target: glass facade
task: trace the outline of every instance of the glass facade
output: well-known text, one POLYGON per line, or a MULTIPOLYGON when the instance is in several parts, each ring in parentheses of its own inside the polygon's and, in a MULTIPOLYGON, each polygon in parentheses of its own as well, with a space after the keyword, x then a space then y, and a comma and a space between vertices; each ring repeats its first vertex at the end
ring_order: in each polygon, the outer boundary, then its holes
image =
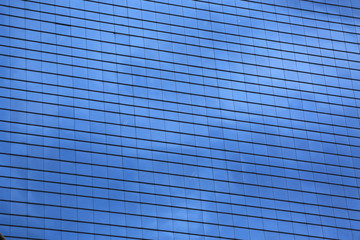
POLYGON ((0 0, 0 230, 7 239, 87 240, 128 239, 241 239, 250 240, 360 239, 360 53, 360 1, 352 0, 116 0, 0 0))

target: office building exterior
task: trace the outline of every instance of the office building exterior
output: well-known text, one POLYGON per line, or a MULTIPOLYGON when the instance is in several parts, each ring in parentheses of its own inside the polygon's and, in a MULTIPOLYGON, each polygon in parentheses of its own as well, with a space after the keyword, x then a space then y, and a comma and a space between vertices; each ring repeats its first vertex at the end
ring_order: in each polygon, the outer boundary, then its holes
POLYGON ((360 49, 360 2, 355 0, 142 0, 1 0, 0 6, 0 230, 7 239, 208 239, 360 239, 360 202, 359 198, 360 168, 360 49))

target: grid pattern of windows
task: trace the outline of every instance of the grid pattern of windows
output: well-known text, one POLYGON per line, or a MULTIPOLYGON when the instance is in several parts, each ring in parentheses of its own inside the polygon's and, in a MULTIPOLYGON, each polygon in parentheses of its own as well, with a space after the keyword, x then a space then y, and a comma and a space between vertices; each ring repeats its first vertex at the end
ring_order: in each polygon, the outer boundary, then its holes
POLYGON ((55 0, 0 0, 0 231, 9 239, 70 239, 75 240, 106 239, 241 239, 248 240, 271 239, 296 240, 315 239, 360 239, 360 1, 353 0, 55 0))

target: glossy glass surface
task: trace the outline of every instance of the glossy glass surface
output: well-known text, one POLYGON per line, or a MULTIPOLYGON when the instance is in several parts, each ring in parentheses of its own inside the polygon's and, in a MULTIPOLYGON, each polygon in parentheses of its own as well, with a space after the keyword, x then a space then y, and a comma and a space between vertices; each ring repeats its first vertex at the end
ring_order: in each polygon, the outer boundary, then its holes
POLYGON ((8 239, 189 239, 286 239, 360 239, 360 53, 360 2, 356 0, 181 0, 133 0, 125 1, 103 0, 1 0, 0 6, 0 230, 8 239))

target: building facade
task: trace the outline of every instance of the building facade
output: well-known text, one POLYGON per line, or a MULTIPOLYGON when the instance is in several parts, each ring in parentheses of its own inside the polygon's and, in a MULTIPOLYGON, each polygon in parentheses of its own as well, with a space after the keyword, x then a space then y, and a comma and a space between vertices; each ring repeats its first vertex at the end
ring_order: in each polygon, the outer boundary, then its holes
POLYGON ((99 239, 276 239, 360 239, 360 126, 359 122, 360 86, 360 2, 356 0, 181 0, 1 0, 0 6, 0 230, 7 239, 76 239, 80 240, 99 239))

